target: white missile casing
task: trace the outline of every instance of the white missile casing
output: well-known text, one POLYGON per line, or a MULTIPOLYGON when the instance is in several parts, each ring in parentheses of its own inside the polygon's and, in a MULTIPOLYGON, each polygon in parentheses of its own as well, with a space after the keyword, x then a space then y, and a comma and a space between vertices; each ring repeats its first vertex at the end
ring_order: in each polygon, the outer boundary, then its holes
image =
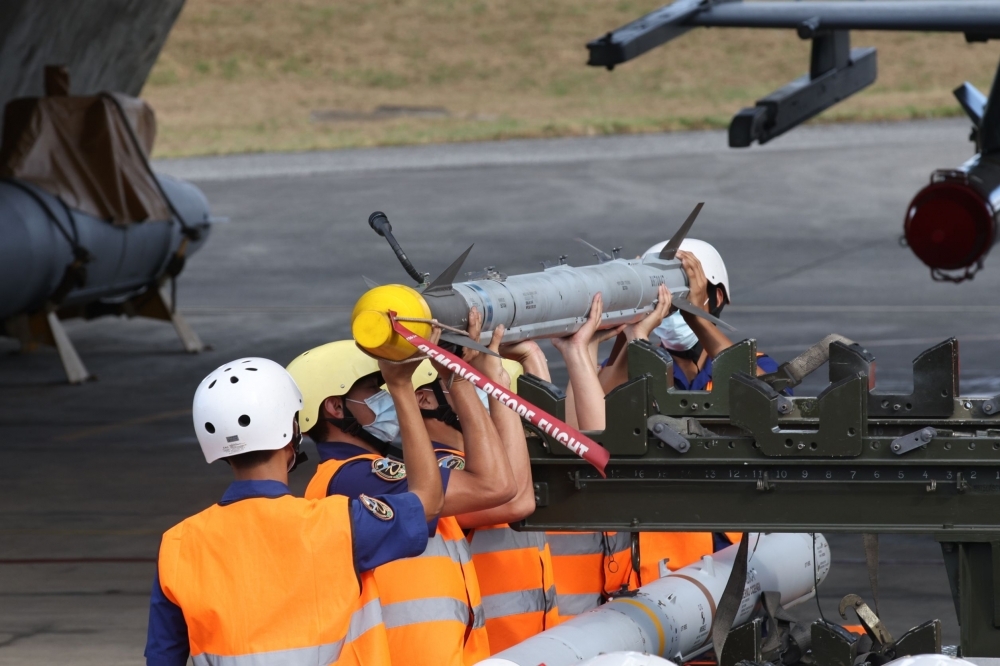
MULTIPOLYGON (((616 599, 524 641, 479 663, 480 666, 570 666, 603 653, 633 651, 653 654, 681 663, 709 649, 715 612, 728 580, 738 547, 734 545, 640 588, 634 597, 616 599)), ((809 534, 752 534, 750 538, 746 587, 734 627, 750 620, 763 590, 779 592, 782 606, 789 607, 815 597, 815 581, 822 582, 830 570, 829 544, 821 534, 815 534, 815 554, 813 536, 809 534)))
POLYGON ((483 341, 488 340, 493 329, 502 324, 506 330, 504 341, 566 336, 578 330, 586 320, 593 297, 600 292, 603 298, 602 328, 636 321, 653 309, 659 284, 665 284, 675 298, 686 297, 689 291, 687 277, 679 261, 649 257, 645 259, 618 259, 595 265, 576 267, 560 265, 539 272, 510 276, 503 279, 484 279, 452 284, 450 292, 429 289, 423 294, 435 318, 448 325, 465 328, 469 309, 476 306, 483 315, 483 341))

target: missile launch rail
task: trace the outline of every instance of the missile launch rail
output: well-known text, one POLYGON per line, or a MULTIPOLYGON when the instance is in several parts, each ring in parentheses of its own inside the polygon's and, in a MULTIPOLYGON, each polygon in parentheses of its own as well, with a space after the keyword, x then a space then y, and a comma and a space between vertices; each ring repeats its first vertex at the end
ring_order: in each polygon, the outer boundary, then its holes
MULTIPOLYGON (((713 365, 714 387, 708 391, 674 390, 670 356, 645 341, 633 341, 626 349, 630 380, 606 396, 607 429, 590 435, 612 453, 605 478, 556 441, 539 432, 529 439, 537 508, 522 524, 528 530, 848 532, 930 534, 941 543, 961 629, 961 650, 965 656, 1000 657, 1000 396, 968 398, 959 395, 958 342, 952 338, 921 353, 913 363, 913 391, 905 395, 875 390, 875 358, 858 344, 829 344, 829 385, 817 396, 785 395, 795 380, 783 371, 758 378, 755 341, 746 339, 720 354, 713 365)), ((565 413, 565 394, 556 387, 528 374, 519 380, 518 394, 561 419, 565 413)))

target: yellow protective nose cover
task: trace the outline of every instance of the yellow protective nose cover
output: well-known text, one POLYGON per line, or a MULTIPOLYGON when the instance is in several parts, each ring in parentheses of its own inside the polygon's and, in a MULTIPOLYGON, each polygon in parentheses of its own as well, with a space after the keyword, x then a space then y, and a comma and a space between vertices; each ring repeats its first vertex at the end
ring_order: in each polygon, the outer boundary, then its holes
MULTIPOLYGON (((351 325, 353 338, 362 348, 379 357, 396 361, 408 358, 416 352, 416 348, 400 336, 393 330, 388 314, 391 309, 398 317, 405 318, 431 319, 431 310, 422 295, 413 288, 402 285, 384 285, 369 290, 356 302, 351 317, 351 325)), ((428 337, 433 329, 429 323, 415 322, 403 322, 406 327, 422 337, 428 337)))

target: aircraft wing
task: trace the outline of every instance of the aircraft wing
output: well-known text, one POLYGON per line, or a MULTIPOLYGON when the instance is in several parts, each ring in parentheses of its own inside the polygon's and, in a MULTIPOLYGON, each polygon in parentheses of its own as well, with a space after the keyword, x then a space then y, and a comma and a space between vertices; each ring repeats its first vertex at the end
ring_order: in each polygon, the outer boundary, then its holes
POLYGON ((791 2, 776 0, 745 2, 738 0, 677 0, 589 43, 590 58, 588 64, 610 68, 634 58, 697 27, 794 28, 806 39, 820 32, 838 30, 930 31, 963 32, 969 41, 982 41, 1000 37, 1000 2, 992 0, 848 0, 791 2))

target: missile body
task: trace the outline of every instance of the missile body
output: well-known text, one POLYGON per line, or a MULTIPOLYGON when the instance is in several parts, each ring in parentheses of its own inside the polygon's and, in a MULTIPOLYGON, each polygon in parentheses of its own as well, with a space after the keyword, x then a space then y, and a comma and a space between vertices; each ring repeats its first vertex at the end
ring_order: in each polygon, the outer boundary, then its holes
MULTIPOLYGON (((712 642, 711 630, 719 602, 728 580, 738 547, 734 545, 641 587, 635 597, 619 598, 535 636, 482 662, 478 666, 569 666, 603 653, 629 651, 650 653, 681 663, 709 649, 712 642)), ((746 588, 733 626, 739 626, 751 618, 763 590, 780 592, 782 606, 789 607, 812 598, 816 594, 815 584, 824 580, 830 568, 830 548, 822 534, 815 535, 815 555, 813 536, 808 534, 752 534, 750 538, 746 588)))
POLYGON ((510 276, 503 279, 484 279, 452 284, 449 289, 429 287, 422 293, 434 317, 443 323, 463 329, 467 326, 469 309, 474 306, 483 314, 483 332, 490 332, 502 323, 506 330, 503 340, 511 342, 527 339, 566 336, 578 330, 586 320, 592 298, 600 292, 603 298, 603 328, 633 322, 653 309, 659 284, 665 284, 676 299, 688 295, 687 278, 679 261, 650 257, 646 259, 618 259, 595 265, 579 267, 560 265, 539 272, 510 276))
MULTIPOLYGON (((119 227, 64 206, 53 196, 36 188, 34 198, 29 192, 10 183, 0 183, 0 226, 5 240, 0 245, 0 320, 22 312, 32 312, 42 308, 62 281, 67 266, 73 262, 73 250, 67 235, 90 254, 91 259, 86 266, 86 282, 70 290, 58 305, 64 306, 82 305, 103 299, 122 300, 145 289, 163 275, 172 256, 183 241, 182 228, 177 220, 154 220, 119 227)), ((186 256, 196 252, 207 238, 209 230, 209 207, 204 195, 192 184, 166 176, 157 177, 175 207, 188 223, 201 231, 200 239, 187 243, 186 256)))
MULTIPOLYGON (((637 321, 654 309, 660 285, 664 285, 672 293, 672 306, 732 330, 731 326, 704 311, 704 303, 690 304, 688 278, 676 253, 704 204, 699 203, 674 235, 659 252, 639 259, 616 259, 598 250, 599 264, 580 267, 561 265, 546 268, 542 271, 507 277, 489 271, 487 278, 456 282, 456 278, 471 247, 438 277, 419 292, 403 285, 374 286, 357 301, 351 316, 352 333, 357 343, 372 354, 391 360, 402 360, 413 355, 416 349, 394 331, 389 314, 394 313, 399 323, 426 327, 423 333, 411 328, 414 333, 425 335, 431 332, 428 323, 431 318, 453 329, 467 330, 469 312, 474 306, 483 316, 481 341, 488 342, 492 337, 492 331, 503 324, 505 342, 572 335, 587 321, 592 300, 598 293, 602 294, 603 311, 599 329, 637 321)), ((387 238, 407 272, 416 278, 421 278, 391 234, 391 227, 384 213, 376 212, 368 219, 374 230, 387 238)), ((467 344, 461 336, 450 338, 443 332, 442 339, 459 344, 467 344)))
MULTIPOLYGON (((482 342, 489 342, 494 329, 501 324, 505 327, 504 342, 570 335, 580 329, 587 319, 593 297, 600 292, 603 298, 602 329, 637 321, 653 309, 660 283, 671 291, 674 305, 691 312, 691 306, 686 300, 689 290, 686 276, 680 261, 652 256, 644 259, 618 259, 591 266, 576 267, 561 265, 533 273, 454 283, 440 278, 420 292, 400 285, 386 285, 373 288, 359 299, 352 314, 352 332, 357 343, 376 355, 393 360, 408 358, 416 349, 393 332, 387 315, 391 311, 404 318, 435 319, 449 327, 467 330, 469 310, 474 306, 483 314, 482 342)), ((445 274, 457 272, 457 262, 445 274)), ((717 321, 699 310, 701 316, 717 321)))

